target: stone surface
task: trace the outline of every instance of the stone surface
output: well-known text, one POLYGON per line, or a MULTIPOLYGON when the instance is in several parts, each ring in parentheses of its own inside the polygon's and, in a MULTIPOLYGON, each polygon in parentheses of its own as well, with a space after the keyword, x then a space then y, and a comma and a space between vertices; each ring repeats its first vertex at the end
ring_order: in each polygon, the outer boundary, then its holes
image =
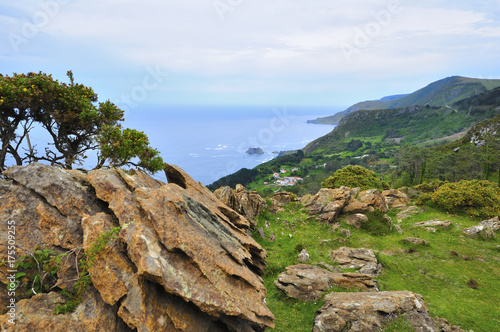
POLYGON ((402 207, 407 205, 411 202, 407 195, 403 192, 396 189, 392 189, 388 190, 383 190, 382 195, 385 199, 389 208, 402 207))
POLYGON ((434 322, 437 328, 437 331, 442 332, 474 332, 471 330, 467 331, 458 326, 453 326, 445 319, 437 317, 434 317, 434 322))
POLYGON ((310 256, 307 250, 305 249, 303 249, 298 255, 297 257, 300 261, 304 263, 308 261, 310 257, 310 256))
POLYGON ((282 290, 290 297, 307 301, 316 301, 327 291, 331 289, 331 287, 336 286, 351 289, 360 289, 366 291, 378 291, 376 283, 371 276, 362 274, 352 273, 335 273, 313 265, 300 264, 298 265, 290 266, 286 268, 286 272, 280 274, 275 282, 276 287, 282 290))
POLYGON ((282 192, 278 192, 274 193, 272 198, 271 200, 274 207, 282 207, 292 202, 292 193, 283 191, 282 192))
POLYGON ((366 215, 359 213, 355 213, 357 214, 350 215, 346 217, 346 222, 347 224, 352 226, 359 230, 361 226, 362 223, 367 222, 368 222, 368 218, 366 215))
POLYGON ((326 296, 323 307, 320 308, 314 321, 313 332, 343 332, 347 331, 368 332, 379 331, 392 318, 403 315, 416 331, 423 332, 439 332, 433 320, 428 313, 428 309, 423 299, 420 295, 406 291, 395 291, 393 292, 382 292, 370 293, 366 292, 358 293, 332 293, 326 296))
POLYGON ((401 211, 399 211, 396 217, 398 219, 404 219, 410 217, 411 215, 415 215, 419 213, 420 211, 420 209, 416 206, 409 206, 405 207, 401 207, 401 211))
MULTIPOLYGON (((19 234, 16 238, 17 245, 24 250, 31 250, 37 245, 60 252, 81 247, 86 251, 103 232, 119 225, 121 229, 116 239, 109 241, 104 250, 98 253, 94 264, 90 271, 94 287, 88 289, 83 302, 70 314, 53 316, 53 307, 64 300, 57 292, 42 294, 19 302, 18 315, 24 319, 15 331, 127 331, 133 329, 140 331, 262 331, 267 327, 274 327, 274 317, 265 304, 266 290, 260 277, 265 271, 266 253, 246 232, 250 227, 249 221, 215 197, 209 190, 193 180, 181 168, 166 164, 164 168, 168 183, 161 183, 141 171, 131 175, 119 170, 97 170, 86 174, 76 171, 66 171, 40 164, 33 164, 26 167, 14 167, 3 173, 13 181, 0 181, 0 215, 3 220, 12 220, 17 223, 19 234)), ((7 316, 1 316, 3 325, 7 316)), ((10 327, 2 325, 2 331, 10 327)))
POLYGON ((380 210, 386 213, 389 209, 388 205, 385 199, 382 195, 379 190, 375 189, 371 189, 369 190, 361 191, 358 195, 357 199, 362 203, 364 203, 376 209, 380 210))
POLYGON ((464 234, 470 237, 473 237, 478 235, 482 232, 486 234, 489 233, 497 233, 500 228, 500 222, 499 217, 496 217, 491 219, 480 222, 480 224, 476 226, 470 227, 463 230, 462 231, 464 234))
POLYGON ((364 248, 354 248, 342 247, 331 252, 331 257, 334 262, 338 263, 340 268, 345 269, 358 269, 358 273, 373 275, 379 275, 381 267, 376 258, 374 254, 373 250, 364 248))
POLYGON ((368 212, 373 212, 375 208, 366 203, 363 203, 358 200, 353 198, 349 202, 343 209, 343 213, 347 214, 350 213, 360 214, 368 212))
POLYGON ((307 195, 302 196, 300 199, 301 204, 305 206, 309 204, 313 201, 314 196, 310 194, 305 194, 307 195))
POLYGON ((448 221, 431 220, 427 221, 414 223, 414 226, 421 227, 440 227, 445 228, 449 227, 452 223, 452 221, 448 221))
POLYGON ((54 309, 58 304, 65 304, 65 300, 59 293, 53 292, 46 294, 38 294, 29 299, 19 301, 16 308, 17 318, 14 325, 8 322, 8 315, 0 316, 1 332, 65 331, 70 332, 79 332, 83 331, 94 332, 105 332, 110 331, 125 332, 132 331, 117 314, 117 308, 108 305, 102 301, 99 293, 91 287, 85 295, 82 302, 75 312, 62 315, 53 315, 54 309))
POLYGON ((351 192, 349 188, 345 187, 343 187, 336 189, 322 188, 313 198, 311 202, 306 207, 310 215, 315 215, 318 220, 331 223, 334 222, 336 217, 341 214, 344 208, 348 203, 351 197, 351 192))
POLYGON ((228 186, 222 187, 214 191, 214 195, 229 207, 247 218, 251 223, 252 229, 256 225, 254 220, 267 206, 266 201, 255 191, 246 191, 243 185, 238 184, 235 191, 228 186))
POLYGON ((404 242, 417 245, 428 245, 430 244, 429 241, 417 238, 412 237, 408 237, 403 240, 404 242))

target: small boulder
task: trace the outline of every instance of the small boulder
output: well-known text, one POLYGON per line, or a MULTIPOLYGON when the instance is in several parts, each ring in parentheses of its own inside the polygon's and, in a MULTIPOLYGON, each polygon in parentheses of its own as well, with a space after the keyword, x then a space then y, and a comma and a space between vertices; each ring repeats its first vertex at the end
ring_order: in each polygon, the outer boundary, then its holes
POLYGON ((298 255, 297 257, 300 261, 304 263, 308 261, 310 257, 310 256, 307 250, 305 249, 303 249, 298 255))
POLYGON ((404 242, 416 245, 426 245, 426 246, 430 245, 429 241, 417 238, 412 237, 408 237, 403 240, 404 242))
POLYGON ((383 190, 382 195, 385 199, 389 208, 392 208, 405 206, 411 202, 407 195, 403 192, 395 189, 392 189, 388 190, 383 190))
POLYGON ((271 200, 274 207, 282 207, 292 202, 292 193, 283 191, 283 192, 275 192, 271 200))
POLYGON ((396 217, 398 219, 404 219, 417 214, 421 211, 420 210, 417 206, 409 206, 405 207, 400 207, 402 208, 401 211, 399 211, 396 217))
POLYGON ((421 227, 440 227, 445 228, 449 227, 452 223, 452 221, 446 220, 448 221, 430 220, 429 221, 421 222, 414 223, 414 226, 421 227))
POLYGON ((376 283, 370 275, 354 273, 335 273, 314 265, 298 264, 286 268, 286 272, 281 273, 275 283, 276 287, 283 291, 290 297, 307 301, 315 301, 321 298, 324 292, 330 290, 332 286, 355 289, 355 288, 370 292, 378 290, 376 283))
POLYGON ((333 261, 339 263, 341 269, 359 269, 358 272, 363 274, 376 275, 380 273, 381 266, 378 262, 374 254, 373 250, 364 248, 354 248, 342 247, 337 250, 331 252, 331 257, 333 261))
POLYGON ((324 304, 318 311, 313 326, 313 332, 342 331, 372 332, 381 330, 383 326, 388 323, 388 317, 402 316, 414 327, 415 331, 428 332, 438 332, 435 323, 428 313, 428 309, 421 295, 416 294, 408 291, 395 291, 391 292, 384 292, 370 293, 366 292, 356 293, 330 293, 325 297, 324 304))
POLYGON ((265 233, 263 228, 261 226, 258 230, 258 232, 261 238, 264 240, 266 239, 265 233))
POLYGON ((496 217, 491 219, 480 222, 480 224, 479 225, 467 228, 462 231, 466 236, 472 237, 476 236, 481 233, 490 234, 492 234, 496 232, 500 229, 500 222, 499 217, 496 217))

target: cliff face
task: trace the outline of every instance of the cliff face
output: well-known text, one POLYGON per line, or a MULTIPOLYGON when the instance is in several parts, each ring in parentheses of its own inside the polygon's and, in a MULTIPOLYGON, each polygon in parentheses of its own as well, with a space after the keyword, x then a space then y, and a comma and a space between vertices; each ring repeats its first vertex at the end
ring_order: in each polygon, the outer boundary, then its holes
MULTIPOLYGON (((260 276, 265 272, 266 252, 245 232, 250 226, 249 221, 221 202, 207 189, 190 178, 186 173, 176 166, 164 165, 168 183, 164 184, 141 172, 131 175, 119 170, 96 170, 87 174, 77 171, 66 171, 40 164, 33 164, 25 167, 14 167, 4 172, 9 180, 0 180, 0 243, 7 244, 7 223, 16 225, 15 239, 18 257, 39 247, 51 249, 59 253, 81 250, 88 251, 100 234, 117 226, 122 227, 116 239, 109 242, 103 251, 99 252, 90 271, 92 284, 84 295, 82 302, 72 314, 54 315, 53 308, 65 300, 58 292, 61 288, 71 288, 71 280, 75 275, 76 266, 68 258, 57 276, 61 284, 52 291, 16 302, 16 325, 9 324, 9 315, 0 316, 2 331, 53 330, 72 331, 262 331, 267 327, 274 327, 274 317, 265 304, 266 291, 260 276)), ((10 299, 2 285, 0 308, 5 308, 10 299)), ((7 261, 6 249, 1 248, 0 258, 7 261)), ((6 275, 0 273, 0 282, 7 284, 6 275)))

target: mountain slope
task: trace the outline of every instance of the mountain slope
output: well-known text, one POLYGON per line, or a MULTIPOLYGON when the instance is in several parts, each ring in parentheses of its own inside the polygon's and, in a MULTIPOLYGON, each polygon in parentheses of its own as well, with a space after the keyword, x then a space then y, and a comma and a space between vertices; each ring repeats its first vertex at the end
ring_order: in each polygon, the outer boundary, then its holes
POLYGON ((495 88, 500 87, 500 80, 490 79, 476 79, 457 76, 453 76, 432 83, 427 86, 408 95, 395 96, 386 97, 379 100, 366 101, 358 103, 341 112, 331 116, 309 121, 312 123, 325 124, 338 124, 341 118, 351 113, 363 110, 375 110, 400 108, 418 105, 442 106, 449 105, 472 96, 480 94, 495 88))
POLYGON ((400 142, 415 144, 442 137, 466 130, 476 123, 491 118, 500 113, 500 87, 478 95, 467 98, 450 105, 441 107, 433 106, 410 106, 393 109, 377 110, 361 110, 350 114, 342 118, 338 126, 330 133, 310 143, 303 150, 305 154, 318 153, 326 154, 342 152, 350 138, 382 136, 384 140, 392 140, 396 139, 400 142))

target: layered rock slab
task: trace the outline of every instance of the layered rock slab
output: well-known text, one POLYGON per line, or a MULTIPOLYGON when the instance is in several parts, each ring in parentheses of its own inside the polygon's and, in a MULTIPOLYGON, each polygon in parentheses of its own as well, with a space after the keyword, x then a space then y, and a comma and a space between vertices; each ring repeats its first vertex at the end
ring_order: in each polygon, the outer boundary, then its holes
POLYGON ((402 315, 413 327, 415 331, 424 332, 438 332, 435 323, 428 313, 428 309, 423 299, 420 295, 407 291, 392 291, 394 292, 360 293, 331 293, 325 297, 324 304, 318 311, 317 315, 314 321, 313 332, 340 332, 349 331, 368 332, 379 331, 383 326, 387 324, 388 320, 402 315))
MULTIPOLYGON (((19 247, 32 249, 37 245, 58 250, 79 247, 86 249, 104 232, 118 225, 122 228, 117 239, 110 241, 104 251, 99 254, 90 272, 95 287, 88 290, 90 298, 104 308, 126 330, 153 331, 260 331, 273 325, 274 317, 264 303, 266 292, 260 277, 265 270, 265 251, 245 232, 250 226, 249 221, 214 197, 209 190, 194 181, 178 167, 170 165, 164 166, 169 184, 162 183, 141 172, 131 175, 119 170, 99 170, 86 174, 76 171, 65 171, 39 163, 24 167, 16 167, 4 172, 14 181, 2 181, 0 191, 0 215, 7 220, 15 220, 21 232, 17 240, 19 247)), ((68 315, 54 316, 51 310, 45 311, 25 324, 19 321, 15 331, 44 330, 47 322, 57 319, 63 323, 68 315)), ((38 304, 47 302, 33 298, 25 300, 19 308, 20 316, 27 317, 38 310, 38 304)), ((63 301, 57 293, 53 292, 40 297, 59 303, 63 301)), ((82 303, 75 312, 86 310, 86 304, 82 303)))
POLYGON ((237 185, 235 190, 234 190, 228 186, 222 187, 214 191, 214 195, 225 204, 229 207, 247 218, 250 222, 252 227, 254 228, 256 224, 254 220, 267 206, 266 201, 255 191, 248 191, 241 185, 237 185))
POLYGON ((280 274, 275 282, 275 286, 283 291, 290 297, 306 301, 315 301, 321 298, 324 292, 328 291, 334 286, 351 289, 360 289, 364 291, 378 291, 377 285, 372 276, 354 273, 335 273, 313 265, 300 264, 286 267, 286 272, 280 274))
POLYGON ((342 247, 338 249, 333 251, 332 251, 330 255, 333 261, 339 264, 339 267, 343 269, 357 269, 359 273, 375 276, 380 274, 381 266, 378 261, 372 249, 360 248, 354 248, 342 247))

